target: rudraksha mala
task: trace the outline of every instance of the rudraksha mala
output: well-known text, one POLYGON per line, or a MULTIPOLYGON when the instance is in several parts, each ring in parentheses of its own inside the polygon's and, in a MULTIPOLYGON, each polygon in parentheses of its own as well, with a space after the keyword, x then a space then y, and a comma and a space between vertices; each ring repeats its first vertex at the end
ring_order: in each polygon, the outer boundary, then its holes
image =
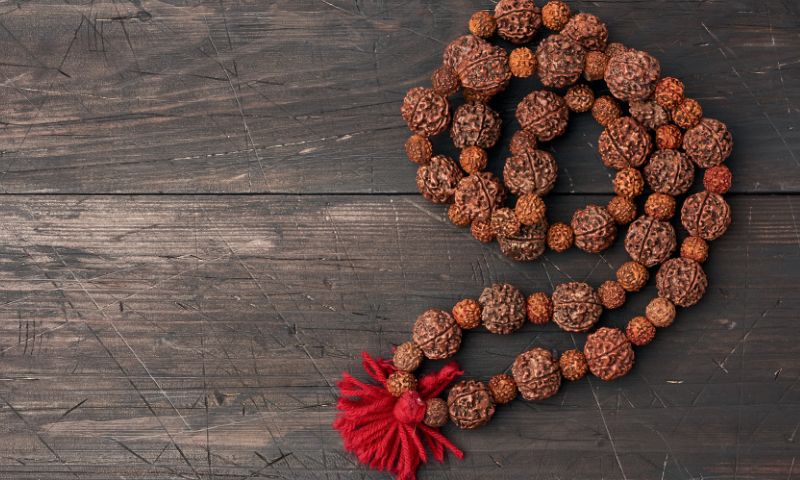
POLYGON ((364 368, 380 385, 365 384, 346 374, 340 385, 339 415, 333 425, 341 431, 347 448, 372 467, 412 480, 419 464, 427 459, 423 438, 435 459, 442 461, 446 449, 460 458, 463 454, 437 430, 449 420, 461 428, 472 429, 489 423, 498 406, 520 397, 530 402, 555 396, 563 380, 578 381, 588 372, 607 382, 623 376, 634 366, 634 348, 650 344, 659 329, 672 324, 678 307, 689 307, 699 302, 709 285, 701 264, 708 258, 708 243, 723 235, 731 222, 731 209, 722 196, 731 186, 732 174, 722 163, 731 155, 733 140, 724 123, 703 116, 701 104, 685 95, 683 82, 673 77, 662 77, 659 61, 648 53, 608 41, 608 27, 597 17, 587 13, 572 14, 564 1, 550 1, 540 10, 532 0, 500 0, 493 12, 477 11, 469 21, 470 34, 459 37, 445 48, 443 62, 431 78, 432 88, 414 87, 405 96, 400 113, 413 133, 404 146, 409 159, 419 165, 415 182, 423 196, 434 203, 449 205, 448 216, 455 225, 469 227, 473 236, 484 244, 497 240, 503 254, 517 261, 534 261, 548 249, 560 253, 574 246, 589 253, 599 253, 613 245, 620 227, 628 225, 623 245, 631 259, 618 268, 615 278, 595 287, 581 281, 558 284, 551 293, 535 292, 526 297, 514 286, 498 283, 485 289, 477 299, 462 299, 449 312, 431 308, 416 318, 410 340, 396 347, 392 362, 364 355, 364 368), (552 321, 566 332, 591 332, 604 310, 622 307, 628 295, 645 287, 652 267, 659 267, 656 276, 657 295, 642 314, 631 319, 624 330, 604 326, 588 334, 583 350, 569 350, 558 355, 538 346, 518 355, 509 373, 494 375, 488 382, 465 380, 452 385, 446 399, 437 397, 461 372, 452 362, 436 373, 417 379, 414 374, 424 358, 442 360, 457 354, 464 332, 482 326, 492 333, 510 334, 529 322, 539 325, 552 321), (554 156, 539 147, 566 132, 570 114, 589 112, 604 128, 597 145, 604 165, 617 171, 612 184, 616 195, 606 206, 590 204, 575 211, 570 222, 548 222, 544 197, 554 188, 558 167, 554 156), (520 128, 510 140, 511 156, 505 161, 502 181, 487 171, 488 151, 500 140, 501 118, 487 103, 507 87, 513 77, 528 77, 537 72, 543 87, 567 89, 564 95, 545 89, 530 92, 515 109, 520 128), (678 207, 676 197, 686 194, 694 182, 696 168, 704 169, 703 190, 684 199, 680 209, 681 224, 690 235, 678 246, 676 232, 670 222, 678 207), (461 150, 458 161, 434 152, 429 138, 449 130, 454 145, 461 150), (533 50, 523 46, 534 38, 542 25, 553 31, 533 50), (604 80, 610 94, 597 97, 589 83, 578 83, 581 77, 590 82, 604 80), (510 52, 487 41, 496 34, 517 46, 510 52), (648 186, 651 192, 644 203, 644 213, 637 218, 636 200, 648 186), (466 103, 453 110, 447 98, 461 91, 466 103), (513 207, 506 203, 511 194, 517 199, 513 207))

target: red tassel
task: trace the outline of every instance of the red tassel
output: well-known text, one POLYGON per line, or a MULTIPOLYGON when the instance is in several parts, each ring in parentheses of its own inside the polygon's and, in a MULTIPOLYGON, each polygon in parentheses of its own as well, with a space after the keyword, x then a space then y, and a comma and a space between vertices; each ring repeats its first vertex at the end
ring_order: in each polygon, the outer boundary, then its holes
POLYGON ((386 379, 396 370, 390 362, 380 358, 374 359, 363 351, 362 356, 364 369, 379 385, 364 383, 345 373, 338 384, 341 394, 336 406, 340 412, 332 425, 341 433, 345 449, 355 454, 359 461, 374 469, 391 472, 400 480, 414 480, 420 463, 427 463, 426 444, 435 460, 442 462, 447 450, 461 460, 464 454, 437 429, 423 424, 427 400, 438 396, 452 381, 463 373, 455 362, 450 362, 439 371, 419 378, 417 391, 410 391, 397 398, 392 396, 385 387, 386 379))

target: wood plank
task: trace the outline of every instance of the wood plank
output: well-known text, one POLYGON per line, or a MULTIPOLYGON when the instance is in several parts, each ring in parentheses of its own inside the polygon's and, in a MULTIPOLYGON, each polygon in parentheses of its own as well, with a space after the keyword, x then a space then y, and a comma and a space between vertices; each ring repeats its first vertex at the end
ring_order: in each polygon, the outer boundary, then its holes
MULTIPOLYGON (((0 28, 3 112, 0 163, 0 191, 15 193, 160 193, 264 192, 279 193, 413 193, 415 168, 404 159, 401 145, 408 134, 397 112, 403 95, 408 88, 427 83, 430 72, 437 66, 443 45, 464 32, 469 13, 492 3, 471 1, 346 2, 342 0, 254 2, 97 1, 89 2, 23 2, 5 7, 0 28)), ((726 120, 737 138, 736 152, 731 161, 738 192, 800 192, 800 131, 796 122, 800 100, 800 44, 797 3, 778 0, 737 0, 722 2, 635 1, 572 2, 575 8, 598 14, 609 23, 613 39, 654 52, 662 61, 664 72, 684 78, 690 95, 701 100, 708 115, 726 120)), ((551 144, 562 164, 559 192, 608 193, 611 186, 594 150, 599 128, 584 116, 577 120, 567 136, 551 144)), ((504 116, 506 134, 514 130, 513 107, 537 82, 515 81, 507 96, 493 104, 504 116)), ((505 145, 491 151, 495 170, 506 156, 505 145)), ((452 153, 444 139, 440 151, 452 153)))
MULTIPOLYGON (((599 285, 626 257, 619 243, 602 257, 571 252, 528 264, 509 263, 493 246, 478 245, 465 231, 446 224, 443 210, 414 196, 389 197, 349 196, 263 197, 171 196, 3 196, 0 212, 0 477, 19 479, 58 478, 102 479, 231 478, 385 478, 355 465, 329 426, 334 416, 332 385, 342 370, 358 371, 356 357, 361 350, 387 355, 392 344, 405 340, 415 316, 428 307, 448 308, 463 295, 474 296, 493 281, 513 282, 528 292, 574 277, 599 285)), ((420 478, 734 478, 785 479, 795 476, 800 405, 798 328, 800 245, 796 215, 799 199, 785 196, 732 197, 736 221, 727 236, 715 243, 707 269, 712 287, 700 305, 681 312, 675 325, 659 333, 654 344, 637 352, 638 364, 630 376, 608 384, 595 380, 566 385, 556 397, 539 403, 517 402, 501 409, 492 424, 478 432, 445 431, 468 453, 465 461, 425 467, 420 478)), ((469 334, 457 358, 471 375, 482 379, 509 367, 515 354, 534 344, 560 350, 583 343, 583 335, 567 336, 553 326, 527 327, 520 333, 502 338, 479 332, 469 334)), ((602 318, 604 323, 618 325, 641 310, 654 291, 652 284, 622 311, 602 318)), ((550 214, 560 219, 586 201, 605 201, 605 197, 557 196, 550 214)))

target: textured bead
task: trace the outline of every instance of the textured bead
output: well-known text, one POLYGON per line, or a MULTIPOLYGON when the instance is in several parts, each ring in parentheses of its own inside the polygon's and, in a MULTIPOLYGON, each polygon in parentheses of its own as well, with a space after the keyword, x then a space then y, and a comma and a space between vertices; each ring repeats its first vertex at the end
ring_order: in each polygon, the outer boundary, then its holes
POLYGON ((462 330, 470 330, 478 327, 481 322, 481 316, 482 310, 479 302, 474 299, 462 299, 452 308, 452 315, 456 322, 462 330))
POLYGON ((683 139, 683 135, 679 127, 672 124, 666 124, 657 128, 656 133, 656 145, 659 150, 669 149, 674 150, 681 148, 683 139))
POLYGON ((468 146, 461 151, 459 158, 459 163, 462 169, 469 174, 475 174, 484 170, 488 164, 488 155, 485 150, 477 146, 468 146))
POLYGON ((674 216, 676 207, 676 201, 673 196, 657 192, 648 196, 644 206, 645 214, 659 220, 666 221, 670 219, 674 216))
POLYGON ((707 278, 700 264, 696 261, 685 258, 673 258, 664 263, 660 268, 656 276, 656 280, 659 296, 667 299, 676 305, 683 307, 689 307, 699 302, 707 289, 707 278))
POLYGON ((576 85, 570 88, 565 95, 564 99, 568 108, 572 111, 578 113, 588 112, 594 103, 594 94, 591 88, 586 85, 580 84, 582 85, 576 85))
POLYGON ((660 297, 656 297, 649 302, 646 308, 646 317, 654 326, 661 328, 667 327, 673 323, 676 315, 676 310, 674 304, 665 298, 660 297))
POLYGON ((483 38, 489 38, 493 36, 497 29, 497 25, 493 15, 488 11, 482 10, 480 11, 476 11, 470 18, 468 25, 469 31, 474 35, 483 38))
POLYGON ((610 168, 621 169, 627 167, 639 167, 645 163, 652 149, 652 140, 645 128, 634 119, 630 117, 622 117, 611 122, 601 134, 599 138, 598 147, 604 165, 610 168))
POLYGON ((492 228, 492 230, 496 237, 511 236, 515 235, 520 232, 521 225, 512 209, 503 207, 495 210, 492 214, 490 223, 492 228))
POLYGON ((463 173, 456 163, 448 157, 443 155, 436 155, 426 164, 419 167, 417 171, 416 182, 418 189, 424 198, 434 203, 441 204, 451 202, 455 193, 456 188, 463 177, 463 173))
POLYGON ((449 206, 447 214, 450 221, 455 225, 461 227, 466 227, 470 225, 471 219, 463 211, 462 207, 454 203, 449 206))
POLYGON ((638 292, 645 286, 649 278, 649 272, 642 264, 634 261, 627 261, 616 271, 617 282, 628 292, 638 292))
POLYGON ((411 373, 403 371, 397 371, 389 375, 386 382, 386 387, 390 394, 395 397, 401 397, 405 392, 416 390, 417 386, 417 378, 411 373))
POLYGON ((602 327, 588 336, 583 350, 591 373, 604 381, 610 381, 625 375, 632 369, 635 357, 631 344, 623 332, 615 328, 602 327))
POLYGON ((609 43, 604 52, 609 58, 631 51, 632 49, 619 42, 613 42, 609 43))
POLYGON ((466 90, 470 90, 486 96, 490 97, 504 90, 507 86, 511 78, 511 72, 508 63, 508 55, 505 49, 485 42, 477 48, 468 52, 455 68, 462 86, 466 90))
POLYGON ((731 172, 727 166, 723 165, 717 165, 706 170, 703 179, 703 185, 707 191, 721 195, 727 193, 731 186, 733 178, 731 172))
POLYGON ((583 71, 585 63, 585 50, 579 43, 561 34, 553 34, 543 40, 539 45, 536 52, 540 82, 545 86, 555 88, 563 88, 575 83, 583 71))
POLYGON ((483 103, 466 103, 458 108, 454 114, 451 130, 451 137, 455 146, 459 148, 475 145, 484 148, 490 148, 495 145, 499 138, 502 124, 499 114, 483 103))
POLYGON ((701 168, 709 168, 720 164, 730 156, 733 146, 733 139, 725 124, 715 119, 704 118, 699 124, 686 132, 683 141, 683 147, 690 159, 701 168))
POLYGON ((587 205, 585 208, 576 210, 572 218, 571 224, 575 237, 575 244, 577 248, 589 253, 598 253, 610 247, 613 243, 616 237, 617 229, 613 218, 605 207, 594 205, 587 205))
POLYGON ((587 13, 578 13, 571 18, 561 32, 564 35, 579 43, 585 50, 591 50, 602 51, 606 48, 608 39, 608 27, 597 16, 587 13))
POLYGON ((693 260, 699 263, 703 263, 708 259, 709 247, 706 241, 701 238, 693 236, 689 236, 683 240, 680 250, 680 257, 687 258, 693 260))
POLYGON ((489 422, 495 411, 495 406, 489 389, 484 383, 474 380, 466 380, 454 384, 449 392, 447 402, 450 417, 454 424, 463 429, 473 429, 484 425, 489 422))
POLYGON ((604 53, 599 51, 589 51, 586 55, 585 59, 583 76, 588 81, 593 81, 602 80, 604 77, 605 70, 608 64, 610 57, 604 53))
POLYGON ((670 119, 670 115, 668 111, 652 100, 634 101, 630 103, 629 108, 631 116, 648 129, 653 130, 668 123, 670 119))
POLYGON ((549 296, 543 292, 535 292, 528 296, 526 303, 526 311, 528 320, 535 325, 542 325, 549 322, 553 313, 553 305, 549 296))
POLYGON ((631 223, 636 217, 637 211, 635 203, 630 199, 619 196, 614 196, 609 202, 607 209, 617 225, 623 225, 631 223))
POLYGON ((410 89, 404 99, 401 109, 401 115, 411 131, 425 137, 437 135, 446 129, 450 119, 449 106, 447 99, 432 89, 418 87, 410 89))
POLYGON ((648 268, 660 264, 672 255, 676 247, 676 232, 669 222, 659 220, 648 215, 643 215, 633 222, 628 229, 625 240, 625 248, 631 258, 648 268))
POLYGON ((399 345, 396 348, 393 357, 393 364, 398 370, 412 372, 419 368, 423 357, 423 353, 417 345, 410 341, 399 345))
POLYGON ((546 219, 546 204, 539 196, 534 193, 527 193, 520 196, 517 201, 515 208, 515 214, 517 219, 524 225, 533 225, 541 223, 542 221, 546 219))
POLYGON ((473 56, 475 51, 488 45, 488 42, 479 37, 472 35, 464 35, 452 41, 445 49, 443 53, 443 64, 448 66, 454 70, 457 70, 458 65, 468 57, 473 56))
POLYGON ((555 31, 560 31, 565 27, 570 17, 570 7, 565 2, 558 0, 550 0, 542 8, 542 18, 544 26, 549 29, 555 31))
POLYGON ((572 381, 576 381, 584 377, 588 370, 588 366, 584 354, 578 350, 572 349, 562 353, 559 359, 559 366, 563 377, 568 380, 572 381))
POLYGON ((426 425, 433 428, 438 428, 444 426, 447 422, 449 417, 447 404, 445 400, 438 398, 432 398, 426 401, 426 410, 423 422, 426 425))
POLYGON ((482 309, 482 321, 485 328, 492 333, 499 334, 510 334, 523 326, 526 319, 526 304, 525 298, 519 290, 509 284, 495 284, 483 290, 479 299, 482 309))
POLYGON ((651 157, 649 162, 644 168, 644 175, 648 184, 653 191, 670 195, 676 196, 687 192, 692 185, 694 180, 694 166, 683 153, 676 150, 657 150, 651 157))
POLYGON ((606 83, 613 96, 623 101, 630 101, 645 100, 653 94, 657 82, 660 76, 660 64, 657 59, 645 52, 634 50, 630 50, 611 57, 605 72, 606 83))
POLYGON ((631 343, 636 346, 644 346, 652 342, 655 336, 655 327, 645 316, 637 316, 630 320, 626 328, 626 336, 631 343))
POLYGON ((644 190, 644 180, 641 173, 638 169, 629 167, 621 169, 617 172, 613 181, 614 190, 617 195, 628 198, 634 198, 642 194, 644 190))
POLYGON ((433 72, 431 79, 432 87, 435 92, 446 97, 454 94, 458 91, 459 85, 459 78, 456 71, 447 65, 443 65, 433 72))
POLYGON ((498 243, 502 253, 513 260, 523 262, 532 261, 541 256, 544 252, 546 244, 547 224, 546 220, 534 225, 523 225, 518 234, 512 236, 498 237, 498 243))
POLYGON ((432 155, 432 146, 428 138, 414 134, 407 139, 404 145, 404 148, 408 159, 414 163, 421 165, 428 163, 432 155))
POLYGON ((455 203, 461 207, 466 215, 472 220, 489 220, 491 213, 495 208, 503 203, 505 199, 505 189, 494 175, 488 172, 483 172, 476 174, 467 176, 459 182, 455 192, 455 203))
POLYGON ((563 223, 554 223, 548 230, 547 243, 549 248, 557 253, 561 253, 571 248, 574 242, 574 236, 572 228, 568 225, 563 223))
POLYGON ((591 111, 594 119, 601 125, 605 127, 621 117, 622 111, 617 101, 609 96, 605 95, 596 99, 591 111))
POLYGON ((598 295, 590 285, 580 282, 567 282, 557 286, 552 295, 553 309, 553 321, 562 329, 569 332, 586 332, 598 321, 603 309, 598 295))
POLYGON ((548 194, 554 187, 557 177, 558 166, 553 155, 543 150, 534 150, 517 155, 514 155, 506 160, 503 170, 503 178, 506 186, 512 194, 519 196, 530 194, 541 196, 548 194))
POLYGON ((603 307, 610 310, 620 308, 626 302, 626 291, 619 282, 613 280, 609 280, 600 285, 597 292, 601 303, 603 307))
POLYGON ((538 143, 535 135, 530 132, 523 130, 518 130, 513 134, 510 142, 509 149, 512 155, 520 155, 537 149, 538 143))
POLYGON ((522 44, 526 43, 533 39, 542 23, 541 13, 540 9, 536 6, 533 0, 501 0, 496 4, 494 15, 497 23, 499 36, 513 43, 522 44))
POLYGON ((494 375, 489 381, 488 386, 495 404, 500 405, 509 403, 515 399, 518 392, 513 377, 507 374, 494 375))
POLYGON ((703 191, 692 195, 685 199, 681 211, 681 222, 684 227, 691 235, 696 236, 708 241, 713 241, 724 234, 731 222, 731 214, 730 207, 721 195, 714 193, 703 191))
POLYGON ((561 375, 559 365, 554 359, 550 351, 540 348, 534 348, 517 356, 512 366, 512 374, 520 395, 526 400, 530 401, 546 399, 556 394, 561 384, 561 375))
POLYGON ((462 333, 452 316, 448 313, 437 309, 429 309, 418 317, 412 329, 412 340, 422 351, 427 358, 434 360, 445 359, 455 354, 460 346, 462 333))
POLYGON ((490 222, 487 220, 476 220, 472 222, 470 227, 470 231, 473 237, 480 242, 487 244, 492 242, 495 238, 490 222))
POLYGON ((697 125, 703 117, 703 111, 701 105, 695 99, 685 99, 673 109, 672 116, 673 122, 678 126, 684 129, 688 129, 697 125))
POLYGON ((509 65, 513 76, 521 78, 526 78, 532 76, 536 71, 538 64, 536 57, 530 49, 526 47, 518 47, 511 51, 509 58, 509 65))
POLYGON ((664 77, 657 83, 654 97, 656 102, 665 109, 671 110, 678 106, 684 99, 684 90, 685 88, 683 82, 673 77, 664 77))
POLYGON ((534 134, 539 141, 549 141, 563 134, 567 128, 569 113, 566 103, 563 98, 555 93, 544 90, 537 90, 527 95, 518 105, 516 111, 516 117, 521 127, 530 133, 534 134))

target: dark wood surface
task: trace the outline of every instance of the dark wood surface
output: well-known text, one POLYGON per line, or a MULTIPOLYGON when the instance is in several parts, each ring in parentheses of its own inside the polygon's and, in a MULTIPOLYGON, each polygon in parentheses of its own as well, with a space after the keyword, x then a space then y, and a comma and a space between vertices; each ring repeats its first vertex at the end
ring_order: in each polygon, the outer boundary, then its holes
MULTIPOLYGON (((515 283, 529 293, 572 278, 599 285, 627 258, 620 242, 602 256, 571 252, 517 265, 448 223, 442 207, 430 205, 415 193, 414 170, 400 151, 407 132, 397 110, 406 89, 427 82, 445 43, 463 33, 469 13, 492 3, 476 1, 149 1, 41 1, 0 3, 0 123, 0 479, 107 479, 388 478, 357 465, 331 428, 336 380, 342 371, 358 371, 357 355, 363 350, 385 355, 407 336, 414 318, 427 307, 446 308, 497 280, 515 283)), ((465 460, 422 468, 420 478, 649 479, 800 479, 800 274, 800 124, 800 4, 793 0, 655 1, 571 1, 572 8, 596 13, 608 22, 614 39, 655 53, 667 73, 680 76, 708 114, 726 121, 735 134, 733 227, 711 250, 709 294, 638 355, 633 374, 613 383, 582 379, 543 403, 514 402, 481 431, 445 431, 467 454, 465 460)), ((550 217, 563 220, 578 206, 609 199, 610 177, 594 151, 599 128, 586 116, 574 119, 569 134, 553 143, 561 171, 550 217)), ((508 368, 517 353, 535 344, 559 350, 582 344, 583 336, 530 325, 509 338, 471 332, 457 358, 471 375, 483 379, 508 368)), ((506 134, 514 130, 513 107, 537 82, 517 80, 507 95, 492 104, 503 114, 506 134)), ((605 324, 620 325, 641 311, 654 290, 652 283, 622 310, 602 317, 605 324)), ((504 144, 491 151, 495 171, 506 153, 504 144)))

